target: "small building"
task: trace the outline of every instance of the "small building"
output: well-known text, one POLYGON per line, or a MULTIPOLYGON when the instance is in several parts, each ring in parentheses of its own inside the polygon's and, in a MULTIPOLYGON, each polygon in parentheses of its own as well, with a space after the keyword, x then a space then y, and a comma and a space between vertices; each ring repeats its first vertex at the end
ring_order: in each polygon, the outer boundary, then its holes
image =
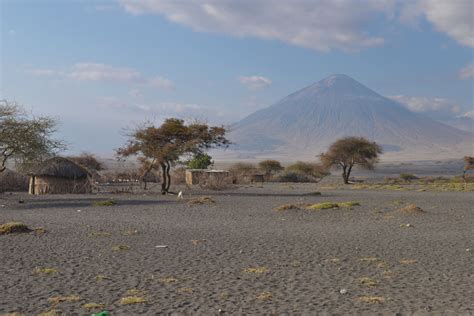
POLYGON ((185 178, 187 186, 199 185, 203 185, 207 184, 211 182, 217 182, 229 184, 233 181, 232 180, 228 171, 222 170, 198 169, 187 169, 185 172, 185 178))
POLYGON ((65 194, 72 193, 79 194, 91 192, 91 185, 89 179, 89 174, 87 170, 70 160, 62 157, 55 157, 42 163, 29 174, 29 193, 34 195, 51 194, 65 194))

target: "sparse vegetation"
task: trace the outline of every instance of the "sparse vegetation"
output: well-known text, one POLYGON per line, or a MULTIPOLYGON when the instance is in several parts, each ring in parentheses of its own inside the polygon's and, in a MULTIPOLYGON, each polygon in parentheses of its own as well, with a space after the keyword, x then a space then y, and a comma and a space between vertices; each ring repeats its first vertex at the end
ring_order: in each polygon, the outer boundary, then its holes
POLYGON ((147 299, 145 297, 141 296, 125 296, 120 299, 120 304, 123 305, 130 305, 134 304, 147 303, 147 299))
POLYGON ((265 175, 267 179, 267 181, 272 179, 275 174, 283 170, 284 169, 278 160, 267 159, 259 162, 258 167, 265 175))
POLYGON ((363 277, 358 279, 359 283, 365 286, 370 287, 374 287, 378 284, 377 283, 373 278, 367 277, 363 277))
POLYGON ((57 296, 49 298, 48 301, 50 304, 54 306, 57 305, 62 302, 76 302, 82 300, 82 299, 80 296, 76 295, 69 295, 67 296, 57 296))
POLYGON ((269 269, 265 267, 254 267, 252 268, 248 268, 244 269, 244 272, 252 274, 261 274, 269 272, 269 269))
POLYGON ((408 173, 401 173, 399 177, 402 180, 406 182, 412 182, 410 181, 415 180, 419 179, 418 177, 412 174, 408 173))
POLYGON ((400 212, 406 214, 413 214, 424 213, 425 211, 421 208, 417 206, 414 204, 410 204, 398 210, 400 212))
POLYGON ((309 206, 306 208, 313 210, 322 210, 326 209, 337 208, 339 207, 338 203, 328 202, 320 202, 322 203, 317 203, 309 206))
POLYGON ((206 196, 198 198, 191 199, 186 203, 190 206, 200 205, 209 204, 214 204, 216 203, 215 200, 210 197, 206 196))
POLYGON ((270 292, 264 291, 266 292, 263 292, 259 293, 256 297, 257 300, 266 301, 271 300, 273 296, 272 295, 270 292))
POLYGON ((299 161, 295 163, 286 167, 284 172, 280 175, 279 180, 281 182, 309 183, 317 183, 330 174, 327 169, 320 165, 319 164, 302 162, 303 161, 299 161))
POLYGON ((7 222, 7 223, 0 225, 0 235, 14 234, 21 233, 30 233, 32 230, 26 225, 20 222, 7 222))
POLYGON ((57 269, 53 268, 36 268, 34 271, 35 274, 44 275, 51 275, 55 274, 59 272, 57 269))
POLYGON ((385 298, 380 296, 362 296, 358 297, 358 300, 365 303, 376 304, 385 302, 385 298))
POLYGON ((115 245, 117 246, 113 246, 112 249, 114 251, 127 251, 131 248, 129 246, 125 245, 115 245))
POLYGON ((91 303, 87 303, 81 306, 83 307, 83 308, 88 310, 99 309, 103 309, 105 306, 105 304, 90 302, 91 303))

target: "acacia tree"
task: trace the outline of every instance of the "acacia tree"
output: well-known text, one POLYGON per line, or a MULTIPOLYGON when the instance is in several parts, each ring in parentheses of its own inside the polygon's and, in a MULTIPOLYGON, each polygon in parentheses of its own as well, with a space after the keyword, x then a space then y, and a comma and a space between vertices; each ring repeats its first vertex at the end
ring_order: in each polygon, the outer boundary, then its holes
POLYGON ((48 117, 29 117, 24 109, 15 103, 2 100, 0 103, 0 173, 6 169, 6 163, 11 159, 23 165, 27 165, 42 160, 55 154, 57 151, 66 148, 61 141, 53 139, 53 135, 56 130, 57 122, 55 119, 48 117))
POLYGON ((362 137, 345 137, 334 142, 329 148, 327 152, 320 155, 321 163, 327 168, 334 166, 341 168, 343 172, 342 175, 344 183, 348 185, 350 175, 352 168, 356 165, 366 169, 372 170, 378 161, 379 154, 382 154, 382 148, 377 144, 362 137))
POLYGON ((279 161, 270 159, 268 159, 266 160, 260 161, 258 165, 259 169, 263 171, 267 176, 270 176, 277 172, 282 170, 284 169, 280 163, 279 161))
POLYGON ((225 138, 226 129, 223 127, 213 126, 211 127, 206 124, 200 123, 193 123, 186 125, 182 119, 170 118, 165 120, 161 126, 157 127, 150 125, 137 128, 131 135, 125 146, 116 151, 121 156, 126 157, 134 155, 139 157, 140 161, 148 166, 148 172, 159 166, 162 172, 162 185, 161 190, 162 194, 168 194, 171 183, 170 171, 172 164, 176 163, 183 155, 192 155, 203 154, 209 149, 216 147, 227 147, 231 142, 225 138))

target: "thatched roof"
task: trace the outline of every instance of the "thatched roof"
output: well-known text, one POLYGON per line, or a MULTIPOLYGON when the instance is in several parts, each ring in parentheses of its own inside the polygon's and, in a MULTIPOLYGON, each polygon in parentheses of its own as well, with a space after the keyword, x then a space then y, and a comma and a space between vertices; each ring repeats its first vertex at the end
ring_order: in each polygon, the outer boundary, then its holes
POLYGON ((30 174, 36 176, 48 176, 64 178, 71 179, 82 179, 87 178, 89 174, 87 170, 70 160, 62 157, 55 157, 45 161, 36 167, 30 174))

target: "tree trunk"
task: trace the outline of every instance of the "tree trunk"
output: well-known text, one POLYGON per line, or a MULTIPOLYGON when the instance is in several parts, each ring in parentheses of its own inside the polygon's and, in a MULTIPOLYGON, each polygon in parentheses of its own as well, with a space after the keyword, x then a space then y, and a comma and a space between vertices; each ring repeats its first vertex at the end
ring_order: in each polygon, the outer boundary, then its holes
POLYGON ((343 172, 342 175, 344 184, 348 184, 348 179, 347 166, 344 165, 342 168, 343 172))
POLYGON ((350 175, 353 165, 349 165, 348 169, 347 170, 346 176, 346 180, 345 184, 349 184, 349 179, 350 175))
POLYGON ((160 162, 161 167, 162 169, 162 173, 163 175, 162 180, 161 191, 162 195, 166 195, 167 191, 167 180, 166 165, 164 163, 160 162))
POLYGON ((167 177, 168 179, 166 188, 166 192, 169 192, 169 190, 171 183, 170 168, 171 168, 170 163, 168 160, 166 163, 166 171, 167 177))

